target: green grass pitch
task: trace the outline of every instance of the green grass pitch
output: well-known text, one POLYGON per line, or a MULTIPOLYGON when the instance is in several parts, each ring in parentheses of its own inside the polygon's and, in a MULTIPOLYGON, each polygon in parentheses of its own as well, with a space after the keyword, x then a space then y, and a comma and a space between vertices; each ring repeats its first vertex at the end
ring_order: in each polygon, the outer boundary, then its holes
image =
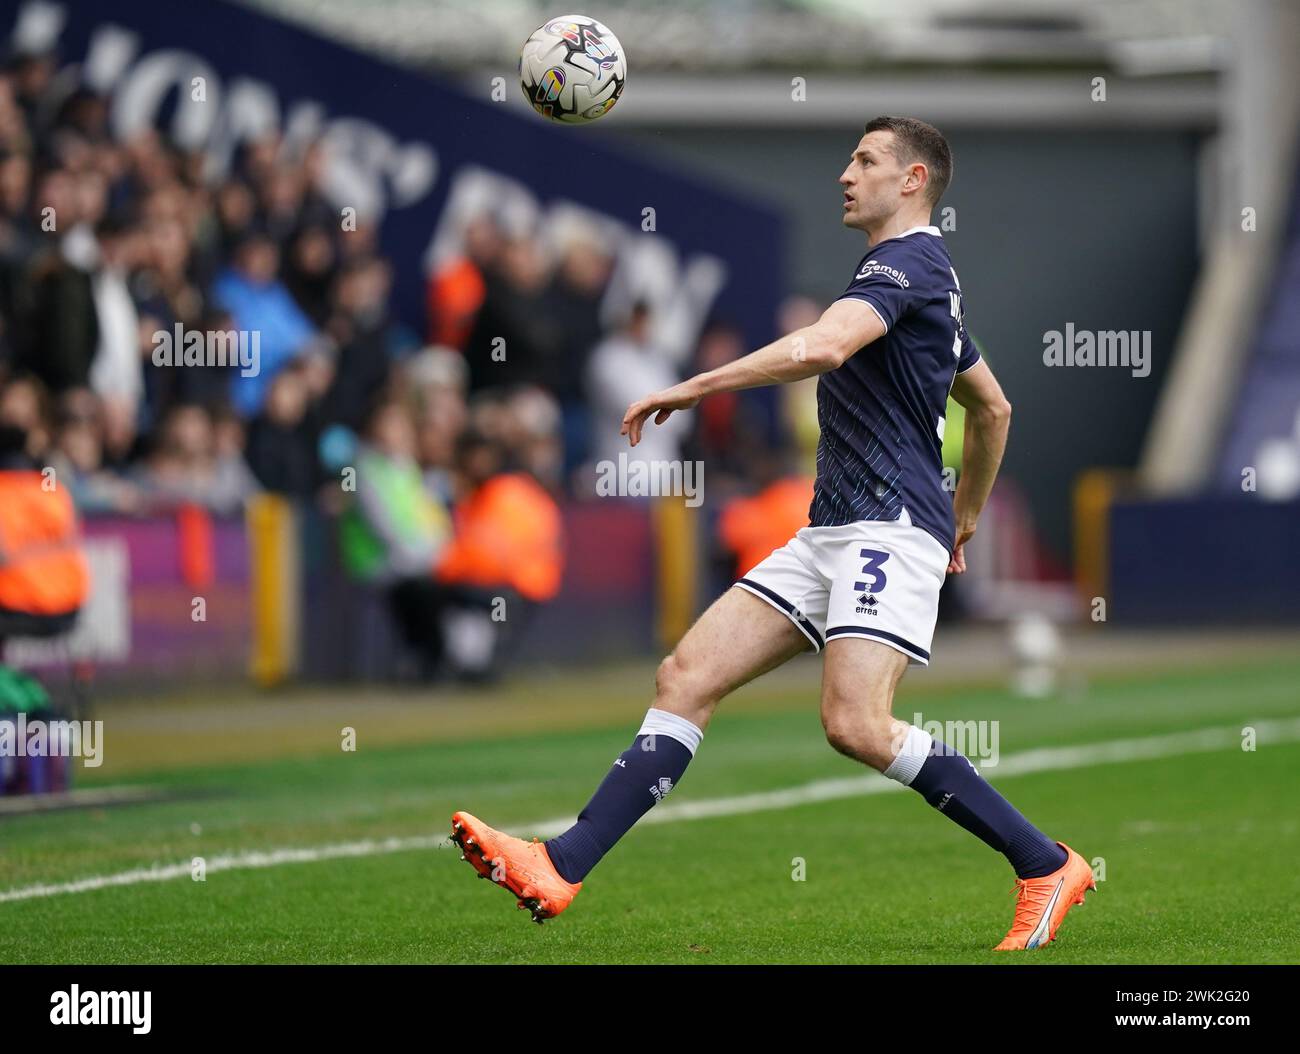
MULTIPOLYGON (((137 773, 125 781, 172 791, 166 802, 0 818, 0 963, 80 963, 1183 963, 1300 962, 1296 920, 1300 824, 1295 795, 1300 743, 1294 736, 1263 737, 1253 752, 1234 746, 1016 775, 985 774, 1041 828, 1106 866, 1098 890, 1070 914, 1056 942, 1041 952, 1007 956, 990 952, 1011 922, 1013 874, 1001 858, 905 790, 640 826, 600 865, 566 915, 536 927, 505 892, 477 879, 451 848, 430 846, 227 870, 53 895, 3 899, 5 892, 242 853, 445 835, 452 809, 467 808, 494 825, 527 834, 527 824, 574 815, 633 732, 646 688, 638 679, 616 700, 591 699, 587 726, 367 747, 364 707, 357 709, 361 750, 137 773)), ((894 711, 935 720, 997 720, 1003 759, 1034 750, 1300 718, 1300 662, 1282 660, 1217 671, 1195 670, 1102 680, 1070 700, 1023 701, 991 688, 902 689, 894 711)), ((725 702, 670 805, 683 805, 864 774, 825 745, 816 711, 816 670, 809 663, 807 690, 725 702)))

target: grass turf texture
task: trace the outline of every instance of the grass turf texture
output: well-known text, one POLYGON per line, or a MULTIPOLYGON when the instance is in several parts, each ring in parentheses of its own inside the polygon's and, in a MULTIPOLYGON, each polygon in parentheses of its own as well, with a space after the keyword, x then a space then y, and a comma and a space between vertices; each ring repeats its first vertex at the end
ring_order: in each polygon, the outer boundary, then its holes
MULTIPOLYGON (((0 903, 0 963, 415 962, 458 963, 1216 963, 1300 961, 1295 915, 1300 823, 1293 808, 1300 742, 1264 743, 1254 753, 1235 749, 1002 778, 986 768, 994 783, 1048 833, 1105 862, 1105 878, 1045 952, 1009 956, 990 952, 1011 922, 1013 874, 1001 858, 906 791, 771 811, 654 825, 634 830, 594 872, 568 913, 539 927, 447 848, 277 866, 0 903), (791 879, 796 856, 805 861, 806 881, 791 879)), ((458 806, 506 828, 575 814, 633 732, 645 690, 638 678, 618 696, 590 699, 599 727, 369 748, 364 700, 357 702, 358 750, 234 765, 195 766, 131 775, 131 783, 168 787, 179 796, 168 802, 0 819, 0 891, 237 852, 444 833, 458 806)), ((995 690, 901 690, 894 712, 908 720, 999 720, 1002 754, 1300 715, 1300 662, 1278 661, 1246 667, 1098 681, 1072 701, 1016 701, 995 690)), ((771 790, 864 771, 825 745, 816 711, 814 666, 807 665, 807 687, 725 702, 673 803, 771 790)), ((571 704, 584 690, 581 677, 551 686, 571 704)), ((114 781, 108 764, 78 783, 114 781)), ((112 757, 112 710, 105 707, 107 753, 112 757)))

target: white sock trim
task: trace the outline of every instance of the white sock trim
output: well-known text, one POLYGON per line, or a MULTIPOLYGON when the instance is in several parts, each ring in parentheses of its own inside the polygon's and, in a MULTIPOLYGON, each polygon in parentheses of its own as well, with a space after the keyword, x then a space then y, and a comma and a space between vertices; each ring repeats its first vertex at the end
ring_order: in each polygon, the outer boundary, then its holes
POLYGON ((688 749, 693 757, 702 739, 703 732, 690 721, 675 714, 651 707, 648 711, 637 735, 663 735, 680 743, 688 749))
POLYGON ((909 787, 929 755, 934 741, 932 737, 922 729, 911 725, 897 754, 883 775, 909 787))

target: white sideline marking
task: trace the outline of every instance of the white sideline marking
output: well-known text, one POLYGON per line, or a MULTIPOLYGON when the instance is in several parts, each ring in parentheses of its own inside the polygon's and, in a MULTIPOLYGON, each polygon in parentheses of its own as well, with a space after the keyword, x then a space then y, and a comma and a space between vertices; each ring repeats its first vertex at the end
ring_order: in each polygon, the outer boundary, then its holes
MULTIPOLYGON (((288 863, 305 863, 338 858, 378 855, 409 850, 437 848, 448 840, 440 835, 358 841, 311 848, 284 848, 267 851, 251 851, 204 858, 204 874, 232 870, 273 867, 288 863)), ((94 876, 66 883, 40 884, 0 893, 0 902, 21 900, 70 893, 79 893, 115 886, 128 886, 146 882, 166 881, 191 876, 192 861, 137 869, 104 876, 94 876)))
MULTIPOLYGON (((1075 769, 1093 765, 1162 758, 1240 747, 1243 727, 1254 727, 1260 745, 1300 740, 1300 717, 1287 719, 1244 722, 1242 726, 1222 727, 1058 748, 1039 748, 1006 756, 988 772, 999 777, 1075 769)), ((858 777, 818 780, 796 787, 700 801, 664 804, 648 812, 639 823, 649 824, 730 816, 788 808, 812 803, 903 790, 902 786, 875 773, 858 777)), ((286 864, 452 847, 448 837, 441 836, 394 837, 304 848, 286 848, 225 854, 204 859, 206 873, 279 866, 286 864)), ((0 893, 0 903, 183 878, 192 874, 190 861, 139 869, 61 883, 31 885, 0 893)), ((566 830, 574 821, 570 817, 513 827, 545 839, 566 830)))

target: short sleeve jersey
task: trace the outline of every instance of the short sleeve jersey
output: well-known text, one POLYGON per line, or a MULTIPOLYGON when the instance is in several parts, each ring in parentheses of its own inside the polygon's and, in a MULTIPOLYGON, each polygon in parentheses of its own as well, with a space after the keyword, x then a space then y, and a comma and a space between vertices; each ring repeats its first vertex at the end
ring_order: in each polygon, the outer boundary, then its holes
POLYGON ((810 515, 811 526, 836 526, 863 520, 897 520, 905 507, 913 523, 930 533, 950 552, 954 541, 953 501, 943 482, 942 445, 947 398, 956 375, 976 365, 981 357, 966 332, 961 290, 941 233, 935 226, 918 227, 870 247, 840 299, 862 300, 877 313, 887 329, 884 335, 820 377, 817 388, 818 419, 821 431, 817 453, 817 475, 810 515))

